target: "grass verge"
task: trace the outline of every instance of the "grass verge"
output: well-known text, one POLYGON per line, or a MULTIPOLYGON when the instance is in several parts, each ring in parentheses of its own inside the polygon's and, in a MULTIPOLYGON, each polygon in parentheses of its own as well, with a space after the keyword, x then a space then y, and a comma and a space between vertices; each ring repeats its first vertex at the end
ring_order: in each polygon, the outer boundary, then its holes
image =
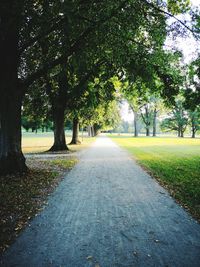
POLYGON ((142 166, 165 187, 167 188, 171 195, 195 217, 200 222, 200 139, 183 138, 185 139, 177 138, 152 138, 140 137, 136 138, 123 136, 122 137, 116 136, 111 136, 114 141, 130 152, 141 166, 142 166))

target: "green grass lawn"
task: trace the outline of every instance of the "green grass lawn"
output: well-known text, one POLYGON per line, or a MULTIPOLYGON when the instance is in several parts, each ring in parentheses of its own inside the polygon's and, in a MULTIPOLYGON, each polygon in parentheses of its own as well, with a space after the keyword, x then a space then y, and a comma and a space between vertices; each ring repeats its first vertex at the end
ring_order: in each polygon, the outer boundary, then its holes
MULTIPOLYGON (((44 152, 48 150, 53 144, 53 132, 50 132, 46 133, 24 133, 22 136, 22 149, 24 153, 33 153, 44 152)), ((82 140, 81 133, 80 136, 79 140, 81 141, 81 145, 70 145, 68 146, 70 150, 75 151, 79 150, 86 147, 87 146, 95 140, 95 138, 88 137, 84 135, 82 140)), ((71 139, 71 135, 67 134, 66 135, 66 142, 69 143, 70 143, 71 139)))
POLYGON ((116 136, 112 135, 111 138, 121 146, 129 151, 139 163, 165 186, 173 196, 197 218, 200 219, 200 139, 182 138, 163 138, 159 137, 155 138, 149 137, 140 137, 136 138, 128 136, 116 136))

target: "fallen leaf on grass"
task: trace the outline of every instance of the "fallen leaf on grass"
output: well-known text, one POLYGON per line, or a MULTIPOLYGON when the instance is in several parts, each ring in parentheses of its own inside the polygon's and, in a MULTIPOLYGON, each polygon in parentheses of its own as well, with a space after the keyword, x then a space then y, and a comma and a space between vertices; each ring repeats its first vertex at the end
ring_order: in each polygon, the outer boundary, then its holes
POLYGON ((94 258, 91 256, 87 256, 86 260, 87 259, 88 260, 92 260, 94 258))
POLYGON ((137 258, 138 254, 136 251, 135 251, 133 252, 134 256, 136 256, 137 258))

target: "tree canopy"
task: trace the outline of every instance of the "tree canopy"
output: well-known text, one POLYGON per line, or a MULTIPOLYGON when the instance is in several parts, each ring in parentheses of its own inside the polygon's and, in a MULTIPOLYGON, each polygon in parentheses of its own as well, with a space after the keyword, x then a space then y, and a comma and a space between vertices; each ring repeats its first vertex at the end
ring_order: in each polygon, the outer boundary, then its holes
MULTIPOLYGON (((123 0, 99 1, 93 0, 85 1, 29 0, 10 1, 2 0, 0 4, 0 39, 1 67, 0 86, 1 90, 0 109, 0 144, 0 173, 6 173, 26 170, 25 159, 21 150, 21 106, 31 116, 35 115, 35 121, 43 119, 47 121, 49 115, 54 125, 54 141, 53 150, 67 149, 64 133, 64 122, 66 114, 71 114, 75 117, 83 116, 90 111, 93 118, 98 109, 98 117, 105 113, 104 119, 110 112, 110 107, 117 111, 112 97, 116 94, 116 81, 126 85, 123 89, 125 96, 129 99, 135 98, 134 103, 142 101, 144 103, 149 96, 157 94, 169 105, 173 105, 183 81, 179 65, 180 53, 172 51, 165 51, 164 47, 166 38, 169 32, 184 33, 183 29, 193 33, 197 39, 199 35, 199 11, 190 11, 194 19, 190 26, 175 16, 186 13, 190 10, 190 1, 171 1, 123 0), (169 25, 167 21, 168 17, 175 19, 175 24, 169 25), (178 31, 176 25, 180 26, 178 31)), ((189 97, 186 104, 191 106, 190 102, 198 103, 199 94, 198 83, 194 83, 196 90, 194 91, 189 86, 185 92, 189 97)), ((199 78, 199 59, 197 59, 190 68, 199 78)), ((97 122, 102 126, 106 120, 97 122)), ((112 115, 107 121, 112 120, 112 115)))

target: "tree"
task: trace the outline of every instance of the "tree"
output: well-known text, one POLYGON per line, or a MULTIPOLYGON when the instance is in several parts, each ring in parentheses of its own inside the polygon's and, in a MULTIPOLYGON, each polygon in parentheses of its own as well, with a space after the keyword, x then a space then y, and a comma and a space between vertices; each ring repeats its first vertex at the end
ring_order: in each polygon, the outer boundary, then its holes
POLYGON ((158 114, 159 114, 164 111, 164 106, 163 99, 158 95, 160 94, 155 94, 151 96, 151 104, 153 112, 153 121, 152 125, 153 127, 153 131, 152 135, 155 137, 157 133, 157 120, 158 114))
MULTIPOLYGON (((63 19, 59 17, 60 12, 60 8, 54 8, 58 1, 52 1, 51 8, 59 12, 54 12, 53 19, 51 16, 49 23, 42 23, 43 11, 39 2, 32 2, 23 0, 17 1, 19 2, 2 0, 0 4, 1 29, 0 40, 1 61, 0 66, 1 71, 0 84, 1 91, 0 112, 1 124, 0 139, 2 144, 0 154, 0 174, 16 172, 17 171, 23 172, 27 169, 24 157, 21 150, 21 104, 26 90, 33 82, 44 74, 50 69, 66 61, 81 45, 85 37, 92 31, 94 27, 88 27, 81 34, 79 30, 79 36, 75 39, 73 39, 67 52, 49 61, 42 67, 38 66, 37 67, 35 72, 25 76, 23 75, 28 73, 24 70, 26 55, 22 53, 28 51, 31 46, 38 42, 43 37, 54 31, 59 25, 63 24, 63 19), (22 67, 21 77, 19 79, 19 70, 22 67), (36 33, 39 27, 39 34, 36 33), (10 51, 7 53, 4 51, 10 51)), ((102 19, 95 24, 99 25, 113 16, 109 14, 106 18, 102 19)))
POLYGON ((30 94, 26 94, 23 100, 22 105, 22 125, 24 128, 28 127, 27 129, 31 128, 33 132, 40 128, 44 131, 45 128, 51 128, 52 126, 52 117, 50 113, 50 104, 48 100, 48 97, 41 81, 39 80, 33 84, 29 93, 30 94), (40 90, 37 89, 40 88, 40 90))
POLYGON ((186 66, 186 72, 185 87, 183 93, 183 94, 185 98, 184 104, 184 108, 187 109, 189 118, 189 122, 191 126, 192 136, 192 138, 195 138, 195 134, 199 129, 200 125, 200 82, 199 78, 200 76, 199 65, 200 61, 200 57, 198 57, 198 58, 186 66))
POLYGON ((138 121, 140 108, 141 102, 140 103, 140 98, 138 94, 137 87, 137 80, 135 83, 131 83, 127 81, 125 82, 124 82, 121 88, 122 96, 123 97, 126 99, 134 115, 134 136, 137 137, 139 133, 138 125, 138 121))
MULTIPOLYGON (((51 75, 52 69, 53 71, 59 66, 69 63, 73 55, 86 48, 91 41, 101 51, 108 55, 111 51, 111 55, 115 60, 115 64, 117 68, 123 62, 130 62, 129 57, 133 58, 137 51, 141 59, 142 53, 139 52, 140 45, 136 44, 144 41, 142 40, 147 38, 150 42, 148 49, 152 49, 151 44, 154 43, 153 48, 162 44, 164 35, 159 33, 165 32, 166 27, 165 20, 169 13, 162 9, 162 2, 159 4, 152 4, 147 1, 138 2, 133 0, 129 1, 70 1, 59 1, 51 0, 50 5, 48 0, 38 1, 29 1, 25 0, 13 1, 2 0, 0 4, 1 32, 0 37, 1 65, 0 89, 1 87, 0 113, 1 123, 0 140, 1 144, 0 159, 0 173, 5 173, 26 170, 25 160, 21 150, 21 106, 24 95, 30 85, 34 82, 47 74, 51 75), (46 36, 50 41, 51 51, 44 63, 41 64, 40 57, 41 40, 46 40, 46 36), (27 58, 32 57, 35 67, 31 73, 27 66, 27 58), (61 40, 63 30, 65 27, 70 30, 66 35, 69 41, 64 40, 65 46, 61 40)), ((172 7, 180 6, 173 2, 168 5, 170 9, 174 11, 172 7)), ((139 64, 135 62, 134 66, 139 64)))
POLYGON ((191 128, 192 134, 192 138, 195 138, 196 133, 199 129, 200 131, 200 110, 198 109, 193 110, 195 111, 190 111, 188 112, 191 128))
POLYGON ((90 125, 92 125, 92 132, 93 130, 92 136, 96 136, 100 131, 108 131, 113 129, 119 125, 120 117, 120 113, 118 103, 114 100, 106 104, 99 104, 98 107, 96 107, 88 121, 87 120, 84 122, 87 123, 89 122, 90 125))
POLYGON ((118 113, 116 106, 113 101, 115 96, 115 89, 112 78, 113 70, 108 70, 106 65, 102 65, 97 76, 96 72, 96 77, 87 84, 87 88, 84 92, 79 99, 78 103, 76 103, 76 109, 72 113, 75 117, 75 118, 79 117, 82 125, 89 125, 88 130, 89 128, 89 135, 93 136, 97 134, 98 131, 107 126, 112 124, 113 126, 115 120, 118 113), (112 118, 110 111, 113 106, 113 112, 117 112, 112 118))
POLYGON ((148 103, 147 103, 140 109, 141 113, 140 113, 144 124, 146 129, 146 136, 150 136, 150 129, 152 117, 152 112, 150 108, 150 104, 148 103))
POLYGON ((184 137, 184 133, 188 124, 188 116, 187 112, 184 108, 183 103, 184 103, 184 99, 181 95, 176 101, 175 105, 171 113, 168 118, 166 118, 162 121, 161 126, 162 129, 165 130, 170 131, 168 130, 177 131, 178 135, 178 137, 184 137))
POLYGON ((73 123, 72 134, 72 139, 70 143, 71 144, 79 144, 81 143, 79 139, 79 121, 78 117, 75 116, 73 119, 73 123))
POLYGON ((21 14, 24 2, 19 0, 17 4, 15 1, 1 1, 0 6, 1 29, 0 38, 0 76, 0 86, 1 90, 0 105, 0 122, 1 126, 0 133, 0 141, 1 145, 0 152, 0 173, 2 174, 12 172, 15 170, 19 170, 26 171, 25 159, 21 150, 21 106, 23 94, 23 89, 18 78, 18 73, 17 68, 19 64, 18 50, 19 36, 19 31, 22 21, 21 14))

